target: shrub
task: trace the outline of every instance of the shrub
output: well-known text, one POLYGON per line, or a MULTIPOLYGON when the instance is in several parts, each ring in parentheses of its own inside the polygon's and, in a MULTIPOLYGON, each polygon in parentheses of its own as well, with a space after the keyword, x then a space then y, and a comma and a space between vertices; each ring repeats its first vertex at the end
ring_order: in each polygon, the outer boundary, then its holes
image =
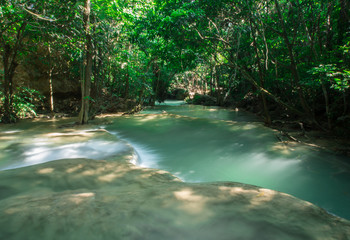
MULTIPOLYGON (((43 96, 36 90, 25 87, 18 87, 16 92, 12 97, 12 107, 13 115, 8 117, 17 119, 20 118, 31 117, 35 117, 37 114, 37 108, 43 104, 44 96, 43 96)), ((0 110, 1 112, 0 117, 0 121, 1 123, 4 116, 4 101, 5 97, 3 92, 0 91, 0 110)))

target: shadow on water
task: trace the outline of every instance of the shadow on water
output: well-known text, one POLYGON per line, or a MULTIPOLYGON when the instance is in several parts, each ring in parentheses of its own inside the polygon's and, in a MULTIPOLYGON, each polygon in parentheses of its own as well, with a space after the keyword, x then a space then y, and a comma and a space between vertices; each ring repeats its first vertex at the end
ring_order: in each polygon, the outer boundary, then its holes
POLYGON ((103 130, 96 130, 94 126, 60 129, 60 125, 70 123, 71 119, 57 121, 29 122, 0 129, 0 169, 17 168, 59 159, 74 158, 104 159, 117 154, 121 155, 130 150, 130 143, 134 152, 139 155, 138 164, 145 167, 156 168, 168 171, 186 182, 204 182, 227 181, 240 182, 259 186, 288 193, 300 198, 311 202, 334 214, 350 219, 350 209, 348 205, 350 201, 350 168, 341 157, 322 151, 298 144, 292 144, 286 145, 277 141, 273 131, 263 126, 255 116, 243 112, 215 107, 209 107, 185 105, 178 102, 170 105, 159 105, 132 116, 112 117, 94 123, 98 125, 108 123, 103 128, 116 136, 108 134, 103 130), (125 142, 115 140, 119 138, 126 140, 125 142))
POLYGON ((144 154, 149 149, 152 154, 145 155, 141 154, 140 164, 147 167, 158 168, 169 171, 184 181, 194 182, 231 181, 247 183, 288 193, 322 207, 334 214, 350 219, 350 209, 348 205, 350 198, 349 190, 350 182, 350 169, 348 165, 342 163, 342 157, 329 153, 298 144, 285 145, 277 140, 272 130, 265 127, 254 116, 240 112, 213 107, 191 106, 167 106, 161 105, 147 110, 139 115, 116 118, 106 129, 115 133, 133 144, 144 147, 144 154))

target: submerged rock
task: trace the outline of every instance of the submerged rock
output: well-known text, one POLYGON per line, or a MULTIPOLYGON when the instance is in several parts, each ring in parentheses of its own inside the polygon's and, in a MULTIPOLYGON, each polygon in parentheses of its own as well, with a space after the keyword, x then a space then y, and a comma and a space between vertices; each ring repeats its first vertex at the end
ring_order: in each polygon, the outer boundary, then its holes
POLYGON ((350 222, 329 214, 319 207, 286 194, 245 184, 228 182, 212 183, 185 183, 164 171, 137 167, 129 163, 130 156, 126 155, 113 160, 70 159, 55 161, 33 166, 0 172, 0 239, 83 239, 211 239, 279 239, 350 239, 350 222))

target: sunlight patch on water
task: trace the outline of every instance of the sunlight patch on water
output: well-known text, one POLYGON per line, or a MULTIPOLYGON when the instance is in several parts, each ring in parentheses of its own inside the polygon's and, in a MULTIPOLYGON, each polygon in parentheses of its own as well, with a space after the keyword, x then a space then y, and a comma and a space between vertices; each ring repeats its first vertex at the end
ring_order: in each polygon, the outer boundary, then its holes
POLYGON ((268 158, 265 153, 252 153, 251 156, 252 161, 249 161, 249 165, 251 168, 260 169, 263 171, 266 171, 272 174, 274 173, 289 172, 285 170, 292 168, 295 169, 297 164, 301 163, 301 160, 297 159, 282 159, 284 158, 272 159, 268 158))
POLYGON ((272 158, 268 153, 255 152, 257 153, 244 154, 235 158, 234 164, 226 164, 230 162, 223 157, 223 159, 219 159, 218 163, 222 163, 219 165, 224 165, 227 167, 223 168, 217 167, 216 172, 213 176, 213 181, 216 178, 221 178, 220 173, 223 174, 223 181, 226 178, 233 178, 231 179, 238 182, 242 182, 259 186, 264 186, 269 185, 270 188, 277 190, 281 184, 286 184, 286 181, 289 179, 299 175, 301 169, 300 165, 302 162, 298 159, 289 159, 280 157, 272 158))
POLYGON ((257 127, 257 125, 249 124, 245 124, 242 129, 245 130, 249 130, 258 128, 257 127))
POLYGON ((146 115, 141 119, 138 120, 141 122, 151 121, 158 118, 160 116, 156 115, 146 115))
POLYGON ((290 147, 287 147, 287 146, 281 143, 277 143, 275 144, 271 147, 271 150, 282 154, 287 156, 292 154, 293 150, 294 151, 296 150, 290 147))

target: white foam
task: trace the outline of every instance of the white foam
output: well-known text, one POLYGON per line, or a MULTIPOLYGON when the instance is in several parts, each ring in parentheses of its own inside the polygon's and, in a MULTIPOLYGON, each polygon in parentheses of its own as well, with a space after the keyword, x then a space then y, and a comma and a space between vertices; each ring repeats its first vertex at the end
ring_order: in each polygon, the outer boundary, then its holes
POLYGON ((63 159, 85 158, 94 159, 103 159, 117 154, 127 150, 127 146, 122 142, 115 142, 99 140, 90 140, 86 142, 66 144, 57 146, 44 147, 40 145, 40 144, 28 149, 23 155, 23 159, 19 162, 12 164, 0 169, 0 170, 4 170, 18 168, 27 166, 34 165, 56 160, 63 159))
POLYGON ((126 138, 124 138, 117 132, 110 132, 110 133, 127 142, 134 149, 135 153, 134 159, 129 162, 142 167, 154 168, 158 168, 158 164, 160 157, 158 153, 152 149, 144 145, 139 144, 132 141, 126 138))
POLYGON ((6 134, 10 134, 22 132, 22 130, 11 130, 13 131, 8 131, 0 132, 1 133, 6 134))

